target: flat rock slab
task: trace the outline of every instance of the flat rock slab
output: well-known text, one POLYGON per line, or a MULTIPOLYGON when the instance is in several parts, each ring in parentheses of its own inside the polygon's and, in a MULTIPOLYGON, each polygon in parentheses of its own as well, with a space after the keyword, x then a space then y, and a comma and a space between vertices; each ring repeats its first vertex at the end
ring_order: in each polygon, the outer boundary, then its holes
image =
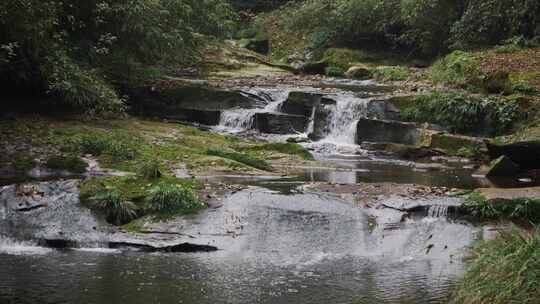
POLYGON ((521 198, 540 199, 540 187, 532 187, 528 188, 509 188, 505 189, 501 188, 482 188, 475 190, 480 194, 488 200, 511 200, 521 198))

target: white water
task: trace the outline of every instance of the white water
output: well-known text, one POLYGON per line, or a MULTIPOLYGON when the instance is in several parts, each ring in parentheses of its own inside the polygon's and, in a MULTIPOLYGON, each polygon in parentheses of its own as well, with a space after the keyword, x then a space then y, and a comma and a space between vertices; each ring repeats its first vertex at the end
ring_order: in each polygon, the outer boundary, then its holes
POLYGON ((330 132, 323 141, 336 144, 354 145, 356 136, 358 120, 366 115, 366 106, 369 99, 364 99, 356 97, 352 95, 339 95, 332 98, 336 100, 337 104, 330 117, 331 121, 329 128, 330 132))
POLYGON ((438 205, 432 205, 434 206, 430 206, 428 210, 428 217, 435 218, 447 217, 448 213, 448 206, 438 205))
POLYGON ((219 125, 215 129, 218 131, 224 131, 236 133, 248 130, 254 127, 253 126, 255 113, 270 113, 279 112, 282 103, 287 99, 290 90, 282 89, 278 90, 274 89, 258 89, 245 89, 244 91, 250 94, 259 96, 267 101, 267 105, 263 108, 247 109, 234 109, 223 111, 221 114, 219 125))
POLYGON ((0 235, 0 254, 19 255, 38 255, 45 254, 51 252, 51 249, 39 246, 35 243, 27 241, 17 241, 0 235))

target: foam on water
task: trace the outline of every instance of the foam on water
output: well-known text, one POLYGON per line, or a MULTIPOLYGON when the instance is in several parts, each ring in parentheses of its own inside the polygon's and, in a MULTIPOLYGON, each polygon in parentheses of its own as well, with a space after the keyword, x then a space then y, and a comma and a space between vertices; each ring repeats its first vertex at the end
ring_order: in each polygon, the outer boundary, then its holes
POLYGON ((37 243, 32 242, 28 241, 17 241, 0 235, 0 254, 19 255, 38 255, 47 254, 53 250, 48 248, 38 246, 37 243))

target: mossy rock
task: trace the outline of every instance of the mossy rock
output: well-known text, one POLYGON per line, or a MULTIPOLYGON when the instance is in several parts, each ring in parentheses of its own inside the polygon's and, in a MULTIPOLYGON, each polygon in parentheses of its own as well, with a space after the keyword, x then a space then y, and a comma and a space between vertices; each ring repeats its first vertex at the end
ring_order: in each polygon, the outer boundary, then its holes
POLYGON ((371 69, 368 67, 364 65, 354 65, 347 70, 345 74, 348 78, 363 80, 365 80, 371 78, 372 74, 371 69))
POLYGON ((446 133, 436 133, 431 135, 430 141, 431 139, 430 147, 433 149, 439 150, 449 155, 471 156, 475 156, 483 153, 486 149, 485 145, 481 139, 473 137, 459 135, 455 135, 446 133), (470 151, 470 153, 466 153, 465 151, 470 151), (465 154, 471 154, 469 155, 463 155, 465 154))

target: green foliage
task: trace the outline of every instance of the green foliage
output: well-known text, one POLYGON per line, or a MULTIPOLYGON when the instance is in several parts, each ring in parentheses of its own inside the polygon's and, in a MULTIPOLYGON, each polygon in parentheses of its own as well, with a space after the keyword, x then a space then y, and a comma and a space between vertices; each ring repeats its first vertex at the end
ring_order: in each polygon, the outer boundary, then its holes
POLYGON ((410 104, 402 110, 402 115, 404 119, 410 121, 435 123, 443 125, 449 128, 452 132, 463 133, 473 133, 478 130, 478 126, 485 125, 488 121, 495 130, 495 133, 502 134, 508 131, 520 118, 520 110, 518 100, 494 99, 489 99, 485 100, 458 92, 433 92, 427 95, 422 95, 416 98, 415 102, 410 104))
POLYGON ((372 75, 375 79, 379 80, 392 81, 401 81, 406 80, 410 77, 411 73, 409 69, 405 67, 397 66, 382 66, 378 67, 372 71, 372 75))
POLYGON ((437 61, 431 68, 431 78, 435 81, 442 84, 463 87, 463 88, 468 86, 478 84, 480 80, 481 72, 479 69, 479 61, 473 54, 461 51, 455 51, 450 54, 437 61))
POLYGON ((147 208, 153 212, 162 213, 178 213, 179 211, 182 213, 190 213, 204 207, 204 204, 199 201, 190 189, 184 186, 175 184, 168 183, 160 183, 150 189, 147 198, 148 206, 147 208))
POLYGON ((13 162, 13 166, 15 170, 22 171, 26 171, 32 169, 36 164, 35 160, 32 158, 28 156, 20 156, 22 157, 17 157, 13 162))
POLYGON ((530 232, 522 231, 515 228, 511 231, 502 233, 493 240, 482 241, 472 249, 473 258, 470 262, 465 276, 454 293, 450 302, 454 304, 463 303, 477 304, 490 303, 496 304, 519 303, 530 304, 537 303, 540 296, 540 289, 538 289, 540 282, 540 232, 536 229, 530 232))
POLYGON ((460 18, 452 27, 451 34, 451 40, 454 48, 468 48, 487 45, 494 45, 516 36, 526 37, 531 38, 538 35, 540 30, 538 27, 539 22, 540 2, 533 0, 486 0, 484 1, 468 1, 460 18))
POLYGON ((540 91, 535 87, 527 83, 522 81, 517 83, 512 86, 512 91, 516 93, 519 93, 532 96, 540 96, 540 91))
POLYGON ((139 175, 145 179, 151 180, 160 178, 162 175, 160 168, 161 166, 159 159, 154 157, 146 161, 143 161, 139 168, 139 175))
POLYGON ((72 150, 79 151, 85 154, 91 154, 95 156, 106 155, 113 159, 118 161, 123 160, 130 160, 135 158, 138 153, 137 148, 138 146, 135 142, 137 139, 130 136, 117 133, 119 134, 98 134, 86 135, 72 143, 76 145, 75 147, 71 147, 72 150))
POLYGON ((343 76, 345 72, 342 68, 338 67, 330 66, 332 67, 326 67, 325 70, 325 75, 332 77, 341 77, 343 76))
POLYGON ((122 111, 125 98, 117 93, 116 89, 119 85, 136 80, 145 75, 148 67, 166 64, 176 66, 190 64, 196 59, 207 35, 223 36, 231 32, 234 16, 226 0, 99 0, 90 0, 74 5, 68 0, 5 0, 0 3, 0 81, 9 88, 12 94, 27 95, 34 97, 53 96, 76 110, 98 114, 122 111))
POLYGON ((102 190, 90 199, 91 207, 104 213, 108 222, 117 225, 125 224, 136 218, 137 214, 137 208, 135 204, 125 200, 125 199, 119 190, 102 190))
POLYGON ((86 162, 79 157, 73 156, 55 156, 48 158, 45 164, 46 167, 53 170, 64 170, 75 173, 85 173, 88 166, 86 162))
POLYGON ((522 37, 526 41, 540 34, 539 22, 540 4, 535 0, 490 0, 486 1, 442 0, 312 0, 291 2, 274 13, 282 32, 298 32, 306 40, 308 48, 317 49, 336 45, 369 49, 393 49, 407 55, 434 57, 453 48, 467 48, 475 46, 494 45, 514 37, 522 37))
POLYGON ((221 150, 215 149, 208 149, 206 153, 207 155, 220 157, 233 160, 240 163, 262 170, 268 171, 272 171, 272 167, 265 161, 261 159, 256 158, 247 154, 235 152, 229 152, 221 150))
POLYGON ((527 221, 533 223, 540 223, 540 199, 519 198, 510 200, 501 200, 489 201, 476 192, 471 194, 463 206, 463 209, 467 212, 482 219, 492 220, 507 219, 527 221))

